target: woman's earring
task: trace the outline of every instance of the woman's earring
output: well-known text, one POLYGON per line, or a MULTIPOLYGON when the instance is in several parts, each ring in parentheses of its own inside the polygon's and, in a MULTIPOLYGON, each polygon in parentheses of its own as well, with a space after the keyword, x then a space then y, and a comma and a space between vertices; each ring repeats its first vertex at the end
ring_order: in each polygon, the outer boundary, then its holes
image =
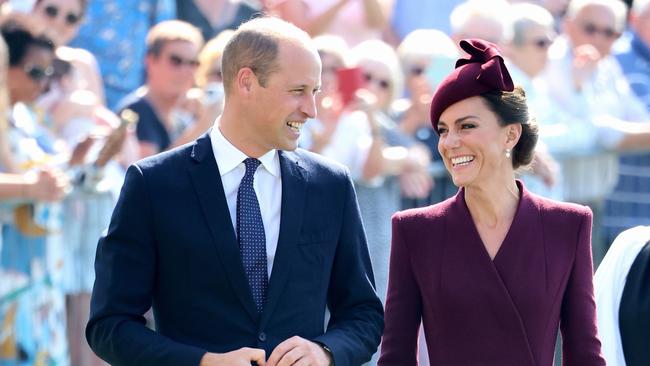
POLYGON ((505 154, 506 158, 510 159, 511 157, 511 148, 510 150, 509 148, 505 150, 505 154))

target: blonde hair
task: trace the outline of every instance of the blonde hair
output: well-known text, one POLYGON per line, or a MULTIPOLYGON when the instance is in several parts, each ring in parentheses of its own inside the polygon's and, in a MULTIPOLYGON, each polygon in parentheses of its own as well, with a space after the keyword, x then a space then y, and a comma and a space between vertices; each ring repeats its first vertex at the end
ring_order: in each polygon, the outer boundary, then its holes
POLYGON ((207 83, 207 79, 215 61, 221 58, 226 45, 235 33, 233 30, 228 29, 223 31, 207 42, 201 51, 198 57, 199 61, 199 66, 196 71, 196 82, 199 87, 204 87, 207 83))
POLYGON ((157 56, 159 55, 162 49, 167 43, 175 41, 183 41, 193 43, 199 50, 203 45, 204 41, 199 29, 189 23, 178 20, 168 20, 157 24, 149 30, 146 39, 147 54, 157 56))
POLYGON ((332 55, 336 57, 345 65, 346 60, 345 59, 346 55, 349 51, 349 47, 346 42, 342 37, 334 35, 328 34, 323 34, 312 39, 318 52, 332 55))
POLYGON ((350 53, 350 63, 357 66, 361 66, 368 61, 380 63, 388 69, 391 80, 391 102, 402 96, 404 89, 404 76, 398 56, 393 47, 382 41, 378 40, 367 40, 354 47, 350 53))
POLYGON ((477 19, 481 19, 496 25, 500 26, 501 30, 500 39, 491 41, 502 42, 511 38, 509 32, 511 31, 510 18, 510 4, 505 0, 468 0, 454 7, 450 16, 450 23, 453 34, 471 37, 474 30, 468 28, 471 21, 477 19))
POLYGON ((398 55, 403 66, 408 66, 414 59, 423 58, 429 61, 439 57, 457 59, 459 56, 458 50, 452 39, 445 33, 436 29, 418 29, 409 33, 401 42, 397 49, 398 55))

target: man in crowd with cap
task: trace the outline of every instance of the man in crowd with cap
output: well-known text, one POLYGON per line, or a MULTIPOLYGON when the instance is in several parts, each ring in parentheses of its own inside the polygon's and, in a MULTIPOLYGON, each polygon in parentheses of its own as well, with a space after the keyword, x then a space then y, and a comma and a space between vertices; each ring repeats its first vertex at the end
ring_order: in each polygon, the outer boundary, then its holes
POLYGON ((346 169, 309 152, 295 150, 305 119, 316 117, 314 96, 320 86, 321 63, 317 52, 307 34, 290 24, 275 18, 258 18, 242 25, 225 48, 222 63, 226 99, 223 113, 210 131, 191 144, 145 159, 130 167, 107 234, 98 242, 96 273, 87 338, 94 351, 111 364, 128 365, 256 365, 358 365, 370 359, 377 348, 383 328, 383 309, 374 289, 374 280, 354 189, 346 169), (145 327, 143 314, 152 306, 157 330, 145 327), (324 327, 326 307, 332 314, 324 327))

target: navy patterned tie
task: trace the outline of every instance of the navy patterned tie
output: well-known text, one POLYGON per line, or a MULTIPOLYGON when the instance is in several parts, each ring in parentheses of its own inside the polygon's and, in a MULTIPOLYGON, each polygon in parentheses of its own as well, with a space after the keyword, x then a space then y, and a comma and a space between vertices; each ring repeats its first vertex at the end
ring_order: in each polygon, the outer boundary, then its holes
POLYGON ((246 158, 244 162, 246 169, 245 175, 242 179, 238 190, 237 201, 237 234, 244 268, 252 293, 255 304, 258 312, 262 313, 265 301, 268 284, 266 246, 265 233, 259 203, 253 186, 254 174, 260 164, 259 160, 252 158, 246 158))

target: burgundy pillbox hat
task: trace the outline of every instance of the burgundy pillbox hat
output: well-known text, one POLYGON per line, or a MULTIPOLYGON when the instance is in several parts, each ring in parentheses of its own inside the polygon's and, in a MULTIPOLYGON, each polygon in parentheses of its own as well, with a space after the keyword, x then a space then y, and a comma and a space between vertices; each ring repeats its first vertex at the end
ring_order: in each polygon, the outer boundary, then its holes
POLYGON ((492 91, 514 91, 514 85, 510 75, 496 46, 492 43, 479 39, 468 39, 460 41, 460 47, 470 55, 469 59, 464 58, 457 60, 455 68, 438 86, 432 98, 430 114, 433 127, 437 134, 437 124, 442 113, 450 106, 464 99, 492 91))

